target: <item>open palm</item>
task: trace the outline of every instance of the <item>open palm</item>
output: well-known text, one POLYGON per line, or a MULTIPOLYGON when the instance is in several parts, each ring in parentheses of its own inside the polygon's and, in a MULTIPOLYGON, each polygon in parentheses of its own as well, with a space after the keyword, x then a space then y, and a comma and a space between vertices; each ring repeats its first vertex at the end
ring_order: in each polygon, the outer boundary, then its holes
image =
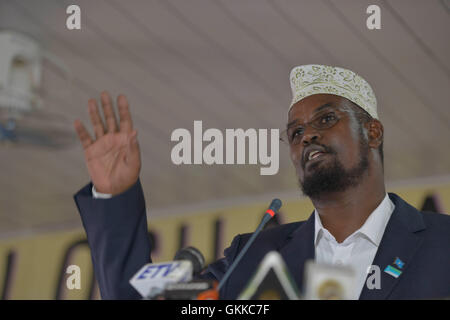
POLYGON ((133 128, 132 121, 127 100, 124 95, 119 95, 117 99, 117 104, 120 121, 118 125, 109 94, 102 91, 101 98, 101 102, 106 124, 104 124, 100 116, 96 100, 91 98, 88 103, 89 114, 96 138, 94 141, 80 120, 74 121, 74 127, 83 146, 86 164, 92 181, 97 191, 103 193, 115 195, 123 192, 136 183, 139 176, 141 165, 139 146, 137 140, 137 133, 133 128))

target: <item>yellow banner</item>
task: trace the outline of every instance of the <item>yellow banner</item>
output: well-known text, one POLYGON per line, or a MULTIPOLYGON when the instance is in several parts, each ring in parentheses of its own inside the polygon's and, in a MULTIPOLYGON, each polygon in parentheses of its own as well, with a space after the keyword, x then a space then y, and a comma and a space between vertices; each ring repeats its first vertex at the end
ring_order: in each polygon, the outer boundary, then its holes
MULTIPOLYGON (((92 264, 84 230, 76 230, 11 239, 0 242, 0 292, 5 299, 96 299, 100 297, 93 275, 92 264), (76 265, 80 267, 80 288, 68 289, 67 281, 70 276, 66 271, 68 265, 76 265)), ((210 262, 220 257, 235 235, 254 231, 269 203, 254 203, 220 210, 182 215, 149 220, 149 234, 155 245, 152 256, 154 262, 172 260, 175 253, 182 246, 192 245, 198 248, 205 255, 206 261, 210 262)), ((450 183, 438 185, 423 185, 419 187, 395 188, 389 191, 396 193, 418 209, 431 206, 443 212, 450 212, 450 183)), ((280 222, 285 223, 307 219, 313 210, 311 202, 306 197, 289 200, 285 200, 279 216, 280 222)))

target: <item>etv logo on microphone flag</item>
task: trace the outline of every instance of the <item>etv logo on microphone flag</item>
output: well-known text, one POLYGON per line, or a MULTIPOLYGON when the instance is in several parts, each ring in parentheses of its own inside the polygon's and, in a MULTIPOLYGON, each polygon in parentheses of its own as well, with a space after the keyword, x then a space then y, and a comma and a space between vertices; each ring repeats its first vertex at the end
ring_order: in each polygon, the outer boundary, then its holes
POLYGON ((191 261, 181 261, 165 262, 145 265, 129 280, 130 284, 145 298, 150 298, 162 292, 169 283, 187 282, 192 280, 193 269, 191 261))

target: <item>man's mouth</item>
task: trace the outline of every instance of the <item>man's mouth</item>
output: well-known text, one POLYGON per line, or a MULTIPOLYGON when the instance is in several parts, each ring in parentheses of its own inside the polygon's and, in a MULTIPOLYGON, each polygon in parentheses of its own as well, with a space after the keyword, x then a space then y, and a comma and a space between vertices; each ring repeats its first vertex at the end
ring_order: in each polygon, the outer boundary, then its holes
POLYGON ((310 153, 306 161, 305 166, 307 166, 311 164, 315 163, 322 160, 322 159, 328 154, 324 152, 314 151, 310 153))
POLYGON ((312 163, 320 160, 329 152, 326 152, 324 147, 316 146, 310 146, 309 149, 306 149, 304 155, 304 165, 305 167, 308 163, 312 163))
POLYGON ((311 153, 310 151, 308 158, 307 157, 307 162, 320 157, 325 154, 324 152, 316 151, 312 151, 311 153))

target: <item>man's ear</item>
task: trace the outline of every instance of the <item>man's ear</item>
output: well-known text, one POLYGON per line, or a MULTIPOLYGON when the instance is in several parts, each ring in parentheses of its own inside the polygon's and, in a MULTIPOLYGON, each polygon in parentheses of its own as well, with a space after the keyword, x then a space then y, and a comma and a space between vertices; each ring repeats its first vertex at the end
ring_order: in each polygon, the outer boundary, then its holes
POLYGON ((382 144, 384 136, 384 129, 382 124, 379 120, 375 119, 371 119, 370 121, 365 124, 368 134, 368 142, 369 146, 376 149, 382 144))

